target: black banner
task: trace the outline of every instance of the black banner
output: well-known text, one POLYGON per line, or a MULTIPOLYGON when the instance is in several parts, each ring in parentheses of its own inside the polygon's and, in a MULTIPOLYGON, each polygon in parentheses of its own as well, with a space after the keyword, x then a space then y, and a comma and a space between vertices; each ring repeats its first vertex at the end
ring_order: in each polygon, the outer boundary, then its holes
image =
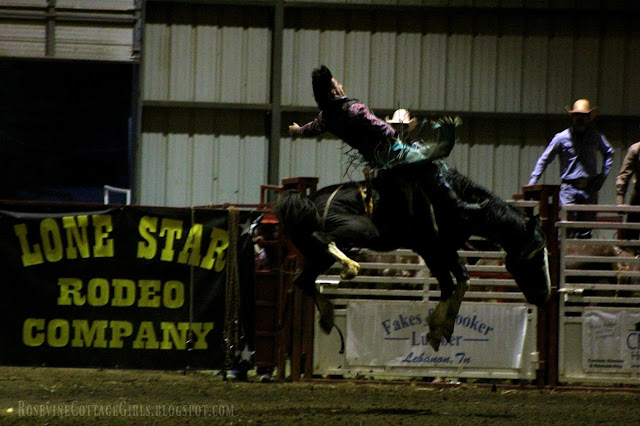
MULTIPOLYGON (((240 291, 239 312, 252 313, 254 258, 250 232, 251 212, 240 212, 238 229, 229 230, 227 210, 129 207, 96 208, 81 212, 48 211, 48 213, 0 210, 0 257, 2 264, 0 275, 0 364, 29 365, 144 368, 223 368, 225 359, 224 326, 228 248, 230 232, 237 232, 240 291)), ((240 317, 245 343, 252 344, 253 323, 240 317)))

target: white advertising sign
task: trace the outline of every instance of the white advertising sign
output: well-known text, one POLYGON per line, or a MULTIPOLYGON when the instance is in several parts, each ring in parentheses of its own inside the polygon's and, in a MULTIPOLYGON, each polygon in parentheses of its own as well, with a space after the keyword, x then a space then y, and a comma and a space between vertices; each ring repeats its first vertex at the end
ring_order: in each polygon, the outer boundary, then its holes
POLYGON ((587 308, 583 314, 582 329, 582 362, 584 371, 640 372, 640 309, 610 311, 594 308, 587 308))
POLYGON ((438 352, 434 351, 427 341, 428 326, 427 319, 429 314, 435 307, 435 303, 413 302, 404 302, 350 301, 347 308, 347 330, 346 355, 349 365, 408 367, 439 367, 454 368, 463 367, 520 368, 527 325, 527 306, 497 303, 485 304, 463 304, 456 319, 453 335, 450 343, 443 340, 438 352))

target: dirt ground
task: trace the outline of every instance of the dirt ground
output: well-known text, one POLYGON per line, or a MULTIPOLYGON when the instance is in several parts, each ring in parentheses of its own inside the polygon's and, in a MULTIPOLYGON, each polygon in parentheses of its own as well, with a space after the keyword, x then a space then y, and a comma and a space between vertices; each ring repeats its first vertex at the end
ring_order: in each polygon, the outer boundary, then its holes
POLYGON ((171 371, 110 370, 15 367, 0 367, 0 424, 51 424, 107 424, 111 425, 154 424, 234 424, 372 425, 423 424, 446 425, 502 424, 533 425, 560 424, 566 425, 608 424, 625 425, 640 424, 640 392, 606 391, 525 390, 468 384, 438 388, 417 383, 361 383, 314 380, 304 382, 260 383, 254 377, 248 382, 223 381, 221 376, 208 371, 175 372, 171 371))

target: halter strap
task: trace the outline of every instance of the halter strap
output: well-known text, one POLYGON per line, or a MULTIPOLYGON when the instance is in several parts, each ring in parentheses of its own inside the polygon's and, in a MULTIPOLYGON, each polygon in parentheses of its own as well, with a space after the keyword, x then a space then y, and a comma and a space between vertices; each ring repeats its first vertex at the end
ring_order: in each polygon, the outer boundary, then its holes
POLYGON ((328 199, 326 204, 324 210, 321 223, 322 227, 323 231, 325 227, 326 216, 327 217, 330 205, 332 201, 335 196, 344 185, 343 184, 339 186, 332 192, 332 193, 328 199))

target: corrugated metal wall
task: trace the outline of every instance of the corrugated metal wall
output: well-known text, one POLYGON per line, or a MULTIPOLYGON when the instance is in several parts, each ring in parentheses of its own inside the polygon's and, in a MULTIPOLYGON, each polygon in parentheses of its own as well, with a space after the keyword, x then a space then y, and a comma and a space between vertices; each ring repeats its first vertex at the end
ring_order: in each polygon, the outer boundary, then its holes
MULTIPOLYGON (((553 135, 570 124, 562 108, 585 96, 601 109, 596 125, 617 149, 614 169, 601 194, 601 202, 613 203, 613 183, 626 147, 639 138, 640 88, 640 40, 628 2, 486 2, 468 1, 442 2, 408 1, 389 2, 373 1, 345 3, 457 6, 465 8, 321 7, 316 3, 285 2, 282 44, 282 80, 279 84, 284 110, 278 160, 280 178, 301 175, 319 177, 321 186, 361 176, 357 173, 345 175, 348 163, 341 143, 330 137, 293 140, 286 135, 286 127, 291 121, 306 122, 315 110, 310 81, 311 69, 324 62, 344 84, 347 94, 365 101, 380 115, 388 114, 399 105, 429 119, 445 113, 459 113, 465 121, 459 141, 448 162, 502 197, 509 198, 526 183, 536 160, 553 135), (475 8, 492 3, 497 9, 475 8)), ((260 183, 267 183, 271 71, 273 14, 271 6, 218 5, 207 5, 149 1, 144 36, 143 79, 143 124, 139 154, 138 201, 144 204, 177 205, 258 201, 260 183)), ((557 161, 544 174, 544 183, 557 183, 558 167, 557 161)))
POLYGON ((136 39, 136 26, 140 21, 141 7, 133 0, 3 0, 0 4, 0 56, 15 57, 45 58, 128 62, 137 62, 140 50, 136 39))

